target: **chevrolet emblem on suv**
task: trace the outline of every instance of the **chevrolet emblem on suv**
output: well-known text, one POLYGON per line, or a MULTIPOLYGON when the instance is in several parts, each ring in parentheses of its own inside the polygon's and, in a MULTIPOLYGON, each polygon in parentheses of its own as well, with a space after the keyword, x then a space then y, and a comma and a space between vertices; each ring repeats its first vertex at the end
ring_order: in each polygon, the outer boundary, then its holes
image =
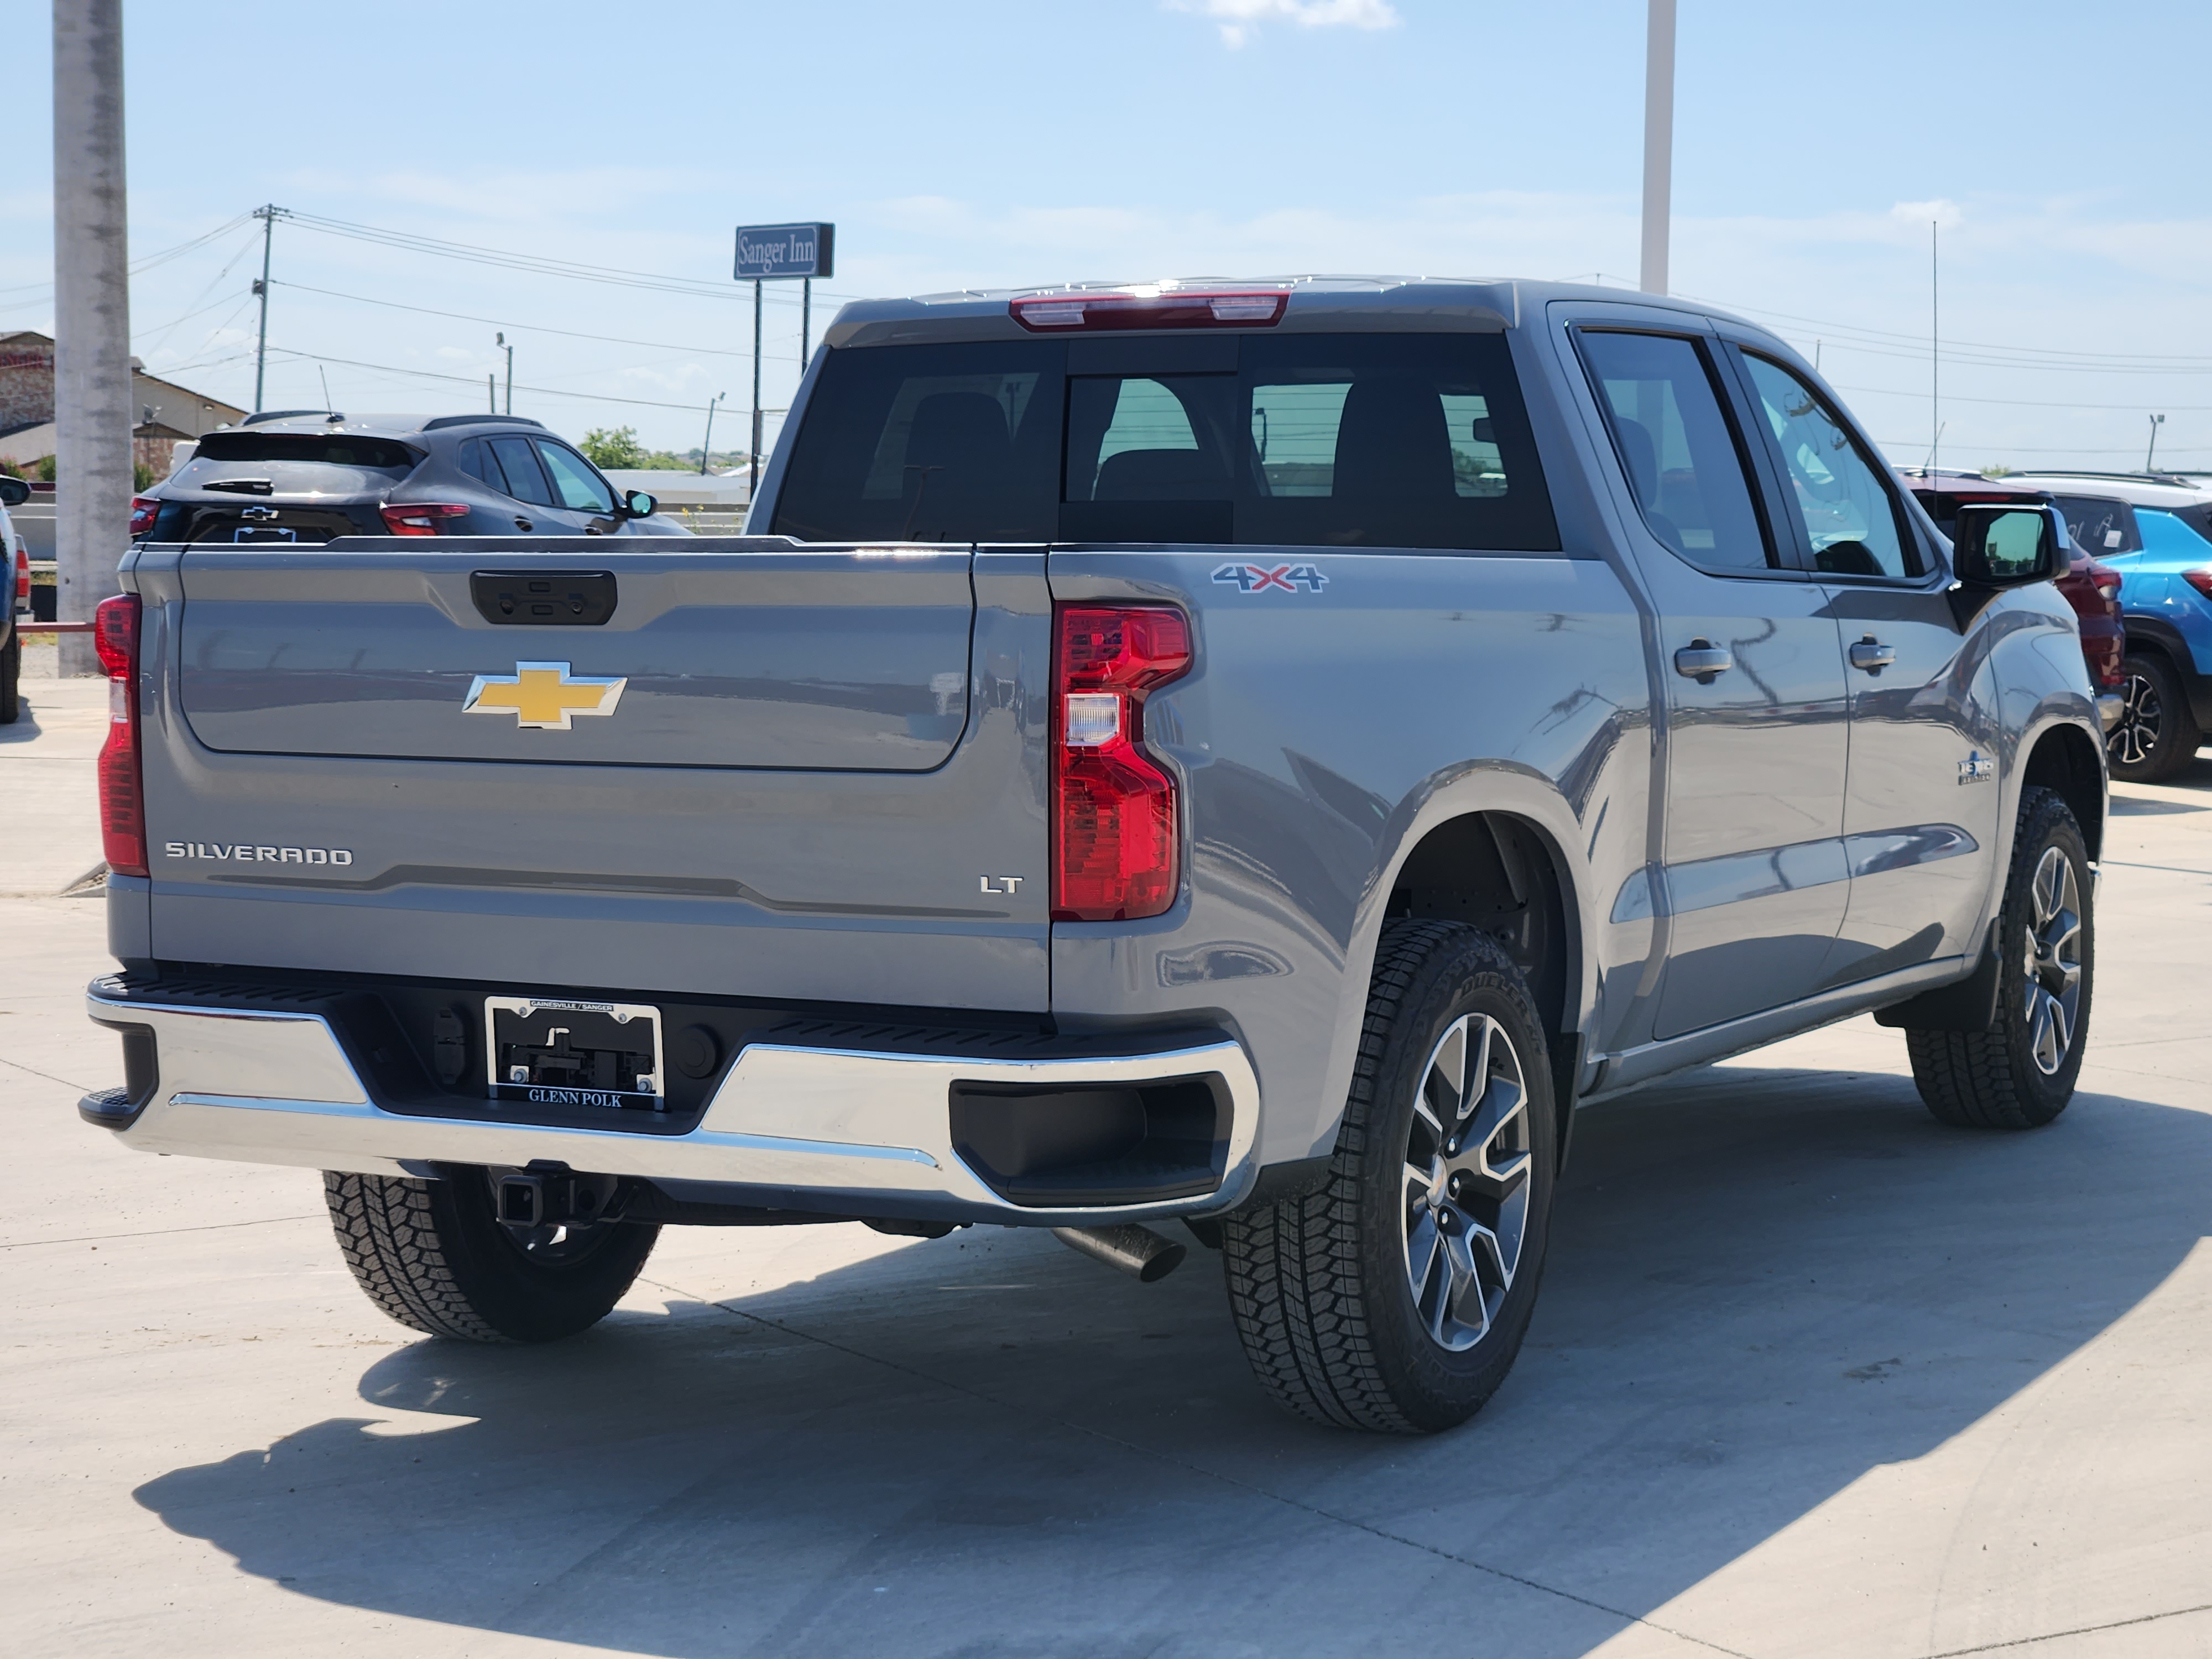
POLYGON ((519 727, 568 731, 574 715, 611 715, 626 685, 626 678, 574 677, 568 662, 518 661, 514 674, 476 676, 464 702, 464 711, 515 714, 519 727))

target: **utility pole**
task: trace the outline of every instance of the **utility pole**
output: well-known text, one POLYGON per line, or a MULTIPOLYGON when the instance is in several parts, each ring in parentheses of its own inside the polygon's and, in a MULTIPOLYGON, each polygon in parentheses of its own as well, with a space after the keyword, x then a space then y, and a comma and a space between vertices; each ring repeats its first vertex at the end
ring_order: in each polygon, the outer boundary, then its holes
MULTIPOLYGON (((118 591, 116 567, 127 545, 126 504, 134 493, 121 0, 54 0, 52 19, 53 132, 56 307, 55 385, 58 618, 89 623, 100 600, 118 591)), ((64 676, 100 672, 89 635, 62 635, 58 665, 64 676)))
POLYGON ((2159 428, 2165 422, 2166 416, 2163 414, 2154 414, 2149 416, 2149 443, 2147 449, 2145 469, 2146 474, 2153 471, 2153 458, 2154 454, 2155 441, 2159 428))
POLYGON ((754 282, 755 316, 752 361, 753 383, 748 501, 757 492, 760 468, 759 453, 762 441, 763 421, 761 404, 761 368, 763 281, 756 277, 754 282))
POLYGON ((1931 219, 1931 441, 1929 466, 1931 474, 1936 471, 1942 426, 1940 418, 1940 291, 1939 222, 1931 219))
POLYGON ((703 475, 708 474, 712 427, 716 407, 726 396, 726 392, 718 392, 716 398, 710 402, 707 408, 707 417, 705 435, 703 439, 700 471, 703 475))
POLYGON ((488 412, 496 415, 499 411, 496 372, 487 372, 488 412))
POLYGON ((512 416, 513 365, 514 348, 505 342, 503 331, 495 334, 495 343, 506 352, 506 398, 505 413, 512 416))
POLYGON ((266 341, 274 219, 287 211, 270 204, 254 211, 253 216, 263 219, 264 226, 264 268, 261 278, 253 284, 252 293, 259 298, 259 320, 256 358, 256 380, 253 410, 258 413, 264 406, 266 341))
POLYGON ((1644 292, 1663 295, 1668 291, 1675 31, 1675 0, 1649 0, 1642 220, 1640 287, 1644 292))

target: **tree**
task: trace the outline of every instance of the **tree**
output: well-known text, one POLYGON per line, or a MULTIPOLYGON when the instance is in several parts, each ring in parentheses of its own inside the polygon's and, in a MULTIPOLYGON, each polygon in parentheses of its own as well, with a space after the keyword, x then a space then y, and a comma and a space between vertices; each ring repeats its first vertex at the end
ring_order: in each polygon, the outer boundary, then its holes
POLYGON ((646 466, 648 459, 632 427, 623 426, 611 430, 595 428, 587 431, 580 443, 584 454, 595 465, 603 469, 635 469, 646 466))

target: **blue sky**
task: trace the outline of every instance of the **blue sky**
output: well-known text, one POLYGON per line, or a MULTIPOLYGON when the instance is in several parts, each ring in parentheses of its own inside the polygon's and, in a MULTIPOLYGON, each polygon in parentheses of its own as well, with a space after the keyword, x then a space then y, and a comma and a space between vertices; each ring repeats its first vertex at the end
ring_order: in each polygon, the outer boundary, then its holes
MULTIPOLYGON (((837 297, 1053 280, 1317 270, 1632 279, 1637 264, 1644 0, 1224 0, 586 6, 380 3, 374 8, 130 0, 125 6, 133 258, 177 246, 269 200, 330 220, 720 284, 736 222, 823 218, 839 224, 837 297)), ((1681 0, 1673 286, 1769 321, 1820 361, 1898 461, 1923 460, 1929 446, 1929 220, 1942 222, 1945 463, 2140 465, 2148 411, 2166 411, 2160 459, 2212 467, 2212 228, 2203 64, 2212 59, 2212 8, 2152 2, 2087 9, 2027 0, 1801 6, 1681 0)), ((516 272, 286 225, 277 230, 270 405, 336 404, 351 410, 477 408, 499 327, 516 343, 517 407, 566 432, 623 422, 668 447, 696 445, 709 397, 749 404, 750 308, 740 289, 672 294, 516 272)), ((255 227, 245 223, 143 272, 133 285, 134 346, 153 368, 234 402, 250 400, 255 227)), ((0 210, 0 327, 52 327, 46 8, 26 8, 16 34, 9 168, 0 210)), ((786 403, 798 369, 796 291, 769 308, 764 402, 786 403)), ((740 436, 742 413, 717 424, 717 446, 740 436)))

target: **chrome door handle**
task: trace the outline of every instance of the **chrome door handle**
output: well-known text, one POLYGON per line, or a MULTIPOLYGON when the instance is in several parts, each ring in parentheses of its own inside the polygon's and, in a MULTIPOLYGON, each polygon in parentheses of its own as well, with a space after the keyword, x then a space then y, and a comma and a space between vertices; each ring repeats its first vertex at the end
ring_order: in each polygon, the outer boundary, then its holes
POLYGON ((1700 684, 1711 684, 1717 676, 1733 666, 1732 654, 1727 648, 1714 646, 1709 640, 1700 637, 1694 640, 1690 646, 1679 649, 1674 655, 1674 665, 1679 675, 1696 679, 1700 684))
POLYGON ((1896 650, 1869 635, 1849 647, 1849 659, 1853 667, 1875 674, 1895 663, 1896 650))

